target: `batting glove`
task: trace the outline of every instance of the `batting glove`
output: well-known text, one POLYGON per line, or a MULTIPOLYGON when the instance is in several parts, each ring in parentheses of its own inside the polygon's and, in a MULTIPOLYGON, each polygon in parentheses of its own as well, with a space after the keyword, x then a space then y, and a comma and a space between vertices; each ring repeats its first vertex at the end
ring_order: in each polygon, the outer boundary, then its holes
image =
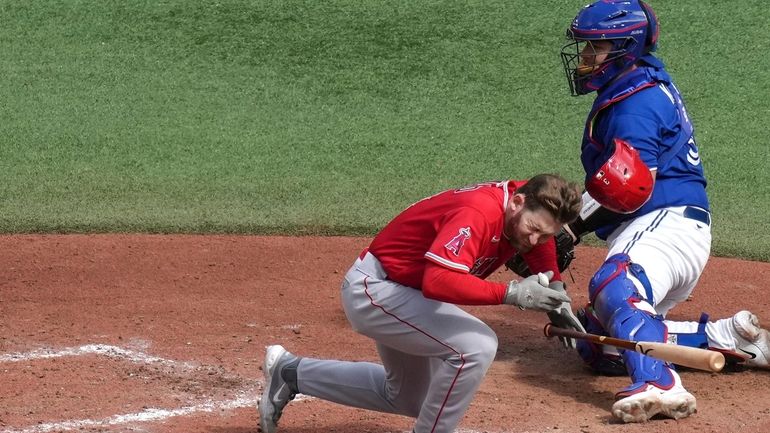
POLYGON ((548 281, 554 275, 550 271, 543 274, 532 275, 519 282, 514 280, 509 283, 504 301, 505 304, 517 305, 522 309, 529 309, 548 312, 553 310, 566 303, 569 305, 570 300, 565 291, 554 290, 548 286, 548 281))
MULTIPOLYGON (((565 301, 554 310, 547 313, 552 324, 557 327, 568 329, 573 329, 580 332, 586 332, 585 328, 575 315, 572 310, 570 301, 565 301)), ((576 341, 574 338, 559 336, 559 339, 566 349, 576 349, 576 341)), ((560 281, 554 281, 549 284, 550 289, 566 294, 566 287, 564 282, 560 281)))

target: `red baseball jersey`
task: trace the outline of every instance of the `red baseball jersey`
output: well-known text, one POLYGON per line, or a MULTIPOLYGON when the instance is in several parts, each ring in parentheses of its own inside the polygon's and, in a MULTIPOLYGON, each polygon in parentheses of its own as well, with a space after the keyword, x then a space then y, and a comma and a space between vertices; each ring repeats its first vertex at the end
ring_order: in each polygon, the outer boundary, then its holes
MULTIPOLYGON (((415 203, 393 219, 372 241, 369 251, 379 259, 390 280, 421 290, 426 263, 430 261, 449 269, 464 273, 469 273, 482 279, 486 278, 506 262, 516 251, 503 236, 505 209, 510 196, 527 181, 507 181, 483 183, 463 188, 445 191, 415 203)), ((537 246, 529 253, 534 257, 541 257, 554 263, 544 263, 537 268, 550 269, 555 268, 555 251, 549 254, 537 254, 536 250, 546 248, 555 249, 551 239, 548 243, 537 246)))

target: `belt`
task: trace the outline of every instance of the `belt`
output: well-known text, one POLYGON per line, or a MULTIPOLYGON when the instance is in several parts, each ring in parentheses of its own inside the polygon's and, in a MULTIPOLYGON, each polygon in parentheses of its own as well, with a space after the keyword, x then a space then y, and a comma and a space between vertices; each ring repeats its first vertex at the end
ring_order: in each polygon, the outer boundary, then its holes
POLYGON ((711 217, 709 212, 700 208, 691 206, 686 206, 684 210, 682 215, 687 218, 695 220, 703 223, 710 227, 711 217))

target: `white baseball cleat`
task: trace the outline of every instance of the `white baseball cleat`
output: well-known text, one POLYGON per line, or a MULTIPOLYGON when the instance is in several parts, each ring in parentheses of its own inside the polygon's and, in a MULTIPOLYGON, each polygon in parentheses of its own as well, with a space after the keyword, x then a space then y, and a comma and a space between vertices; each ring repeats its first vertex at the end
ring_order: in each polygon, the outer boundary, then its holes
POLYGON ((612 407, 612 415, 626 423, 639 422, 644 422, 658 414, 675 419, 685 418, 696 412, 696 398, 682 386, 678 373, 671 371, 675 378, 675 384, 671 389, 665 390, 648 383, 646 389, 642 391, 616 401, 612 407))
POLYGON ((770 331, 761 328, 757 316, 748 311, 743 310, 735 314, 732 319, 732 324, 735 332, 733 334, 736 345, 736 352, 747 358, 745 362, 747 366, 765 368, 770 368, 770 331))
POLYGON ((275 433, 277 429, 277 424, 284 408, 296 396, 296 390, 292 390, 288 383, 281 376, 281 371, 290 363, 298 361, 298 357, 290 353, 283 347, 279 345, 272 345, 267 348, 263 369, 265 380, 263 393, 258 402, 258 408, 260 417, 259 424, 262 433, 275 433))

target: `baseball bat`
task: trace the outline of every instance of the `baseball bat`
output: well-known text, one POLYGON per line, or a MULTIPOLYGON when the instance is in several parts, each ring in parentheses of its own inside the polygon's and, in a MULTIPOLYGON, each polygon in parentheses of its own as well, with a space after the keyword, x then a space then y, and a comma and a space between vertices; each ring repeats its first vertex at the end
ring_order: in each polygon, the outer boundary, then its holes
POLYGON ((624 349, 631 350, 652 357, 683 366, 706 371, 717 372, 721 371, 725 364, 725 359, 722 353, 714 351, 658 342, 636 341, 627 340, 581 332, 571 329, 559 328, 550 323, 545 326, 544 332, 547 337, 560 336, 586 340, 594 343, 613 346, 624 349))

